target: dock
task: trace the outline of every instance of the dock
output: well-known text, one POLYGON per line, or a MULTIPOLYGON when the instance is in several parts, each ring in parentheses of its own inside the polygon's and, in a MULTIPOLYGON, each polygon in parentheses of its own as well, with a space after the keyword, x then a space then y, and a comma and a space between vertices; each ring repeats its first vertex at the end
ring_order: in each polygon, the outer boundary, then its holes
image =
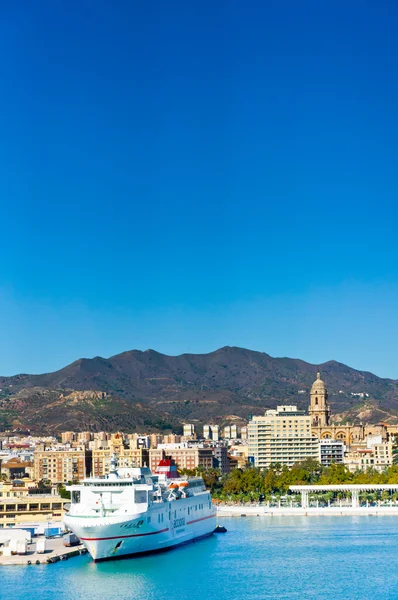
POLYGON ((61 560, 66 560, 72 557, 81 555, 87 552, 86 548, 81 544, 71 547, 65 547, 63 544, 63 537, 50 539, 46 539, 47 548, 44 553, 38 553, 36 550, 36 545, 38 538, 32 538, 32 543, 28 545, 28 549, 27 554, 7 556, 0 555, 0 566, 19 565, 27 566, 30 562, 31 566, 55 563, 61 560))

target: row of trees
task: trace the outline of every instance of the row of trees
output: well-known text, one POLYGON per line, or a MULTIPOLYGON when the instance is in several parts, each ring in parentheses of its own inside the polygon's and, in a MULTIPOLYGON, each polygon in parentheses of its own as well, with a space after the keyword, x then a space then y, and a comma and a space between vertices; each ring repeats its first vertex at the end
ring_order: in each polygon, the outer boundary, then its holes
MULTIPOLYGON (((220 501, 251 502, 274 499, 287 494, 291 485, 302 485, 311 484, 328 485, 349 483, 356 484, 380 484, 391 483, 398 484, 398 465, 393 465, 381 473, 371 469, 351 473, 343 464, 333 464, 329 467, 325 467, 316 461, 309 459, 290 468, 284 465, 276 464, 267 469, 262 469, 251 467, 244 469, 234 469, 231 473, 224 475, 216 468, 206 470, 200 467, 195 470, 180 470, 180 475, 201 475, 205 482, 206 486, 212 493, 213 498, 220 501)), ((62 497, 69 498, 70 494, 61 483, 58 487, 58 491, 62 497)), ((373 500, 372 494, 363 494, 363 499, 373 500)), ((328 501, 328 494, 323 494, 322 499, 328 501)))
POLYGON ((185 471, 181 473, 191 475, 200 473, 203 477, 206 485, 211 491, 214 498, 220 501, 256 502, 269 499, 276 496, 285 495, 291 485, 301 485, 312 484, 327 485, 344 483, 361 484, 369 484, 398 483, 398 465, 393 465, 381 473, 371 469, 351 473, 343 464, 333 464, 329 467, 325 467, 314 460, 310 459, 296 464, 290 469, 284 465, 276 464, 267 469, 261 469, 253 467, 245 469, 234 469, 229 475, 221 475, 220 471, 216 469, 203 470, 199 468, 195 471, 185 471))

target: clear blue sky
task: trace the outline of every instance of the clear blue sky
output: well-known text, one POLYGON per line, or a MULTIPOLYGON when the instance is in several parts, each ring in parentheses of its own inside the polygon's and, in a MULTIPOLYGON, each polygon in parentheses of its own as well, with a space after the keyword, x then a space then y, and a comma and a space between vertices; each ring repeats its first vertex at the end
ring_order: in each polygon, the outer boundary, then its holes
POLYGON ((153 349, 172 354, 210 351, 224 345, 239 345, 281 356, 299 357, 317 364, 330 359, 398 379, 398 252, 397 248, 398 148, 398 7, 394 1, 274 1, 179 2, 25 1, 2 4, 0 24, 0 191, 1 215, 0 307, 0 374, 53 371, 82 356, 109 356, 128 349, 153 349))

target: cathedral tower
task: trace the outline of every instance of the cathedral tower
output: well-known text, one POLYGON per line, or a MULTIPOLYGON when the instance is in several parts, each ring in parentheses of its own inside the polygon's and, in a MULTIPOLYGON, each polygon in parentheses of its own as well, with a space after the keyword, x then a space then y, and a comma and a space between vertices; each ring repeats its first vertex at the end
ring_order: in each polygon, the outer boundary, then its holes
POLYGON ((317 378, 311 387, 310 398, 309 414, 311 418, 311 423, 313 427, 323 427, 329 425, 330 410, 328 403, 328 393, 325 384, 321 379, 319 369, 317 373, 317 378))

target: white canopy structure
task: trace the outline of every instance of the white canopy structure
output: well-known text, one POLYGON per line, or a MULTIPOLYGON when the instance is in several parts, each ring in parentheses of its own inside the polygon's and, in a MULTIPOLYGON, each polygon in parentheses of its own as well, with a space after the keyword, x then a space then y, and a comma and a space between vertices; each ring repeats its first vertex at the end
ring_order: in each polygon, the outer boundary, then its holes
POLYGON ((334 485, 293 485, 289 487, 290 491, 292 492, 301 494, 301 504, 302 508, 308 508, 308 495, 312 493, 343 492, 351 494, 353 508, 357 508, 359 501, 359 493, 365 491, 369 492, 384 491, 390 491, 398 492, 398 484, 336 484, 334 485))

